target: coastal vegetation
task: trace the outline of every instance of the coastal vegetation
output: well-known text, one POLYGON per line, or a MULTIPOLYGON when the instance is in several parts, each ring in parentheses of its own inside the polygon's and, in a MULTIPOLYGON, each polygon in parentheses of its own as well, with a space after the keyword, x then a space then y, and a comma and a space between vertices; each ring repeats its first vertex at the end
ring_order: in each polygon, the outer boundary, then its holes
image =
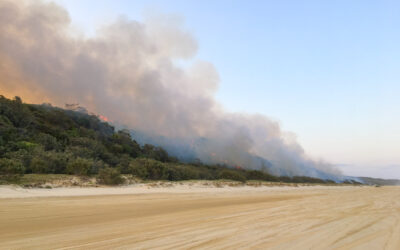
POLYGON ((170 181, 191 180, 213 180, 224 179, 245 182, 249 180, 254 180, 274 182, 315 183, 332 183, 333 181, 303 176, 288 177, 284 176, 274 176, 264 171, 256 170, 250 170, 223 165, 206 165, 199 161, 191 162, 183 162, 170 155, 163 148, 149 144, 141 145, 133 139, 130 132, 126 130, 117 130, 107 122, 103 121, 97 116, 86 112, 63 109, 47 104, 38 105, 32 104, 25 104, 18 96, 12 100, 0 95, 0 183, 8 183, 17 182, 24 174, 65 175, 71 175, 85 177, 96 177, 99 184, 114 185, 121 184, 125 181, 120 175, 131 175, 143 180, 166 180, 170 181))

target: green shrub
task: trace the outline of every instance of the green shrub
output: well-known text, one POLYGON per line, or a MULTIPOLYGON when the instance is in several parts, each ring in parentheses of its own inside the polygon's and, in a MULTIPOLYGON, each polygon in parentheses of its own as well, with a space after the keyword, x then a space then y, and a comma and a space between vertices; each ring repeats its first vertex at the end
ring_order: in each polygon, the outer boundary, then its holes
POLYGON ((4 156, 6 158, 15 160, 21 162, 25 168, 25 173, 29 173, 33 172, 30 169, 30 163, 32 158, 34 154, 34 152, 29 151, 22 149, 20 150, 11 152, 7 152, 4 156))
POLYGON ((96 156, 96 152, 94 152, 92 148, 88 147, 80 146, 68 146, 65 152, 66 152, 77 157, 84 158, 95 158, 96 156))
MULTIPOLYGON (((149 144, 145 144, 143 147, 143 152, 145 156, 162 162, 167 162, 171 159, 170 158, 168 154, 163 148, 154 146, 149 144)), ((175 159, 171 158, 172 161, 175 159)))
POLYGON ((28 151, 33 149, 37 146, 39 145, 31 142, 25 141, 20 141, 16 143, 18 144, 17 145, 19 149, 21 149, 28 150, 28 151))
POLYGON ((146 168, 148 174, 148 178, 154 180, 163 180, 167 179, 167 170, 164 164, 161 162, 155 160, 149 159, 147 159, 143 162, 145 163, 144 165, 146 168))
POLYGON ((32 173, 51 173, 51 172, 49 168, 48 163, 42 156, 38 155, 33 157, 30 163, 30 168, 32 171, 32 173))
POLYGON ((109 166, 109 165, 105 163, 101 160, 95 160, 97 161, 93 161, 93 163, 89 171, 89 174, 92 175, 98 174, 100 170, 104 168, 108 168, 109 166))
POLYGON ((292 182, 292 178, 287 176, 280 176, 278 177, 279 181, 287 183, 291 183, 292 182))
POLYGON ((256 170, 249 170, 245 172, 246 178, 248 180, 255 180, 272 181, 277 181, 277 179, 276 177, 262 171, 256 170))
POLYGON ((29 167, 30 172, 35 173, 49 173, 60 174, 65 173, 70 155, 65 153, 61 153, 54 151, 48 151, 46 152, 36 152, 36 153, 32 158, 30 162, 29 167))
POLYGON ((240 173, 236 171, 228 170, 224 170, 220 172, 219 177, 221 179, 227 179, 237 181, 244 182, 246 181, 246 177, 240 173))
POLYGON ((143 179, 160 180, 166 180, 168 179, 168 175, 167 168, 164 163, 161 162, 153 159, 143 158, 138 158, 136 159, 131 161, 129 167, 132 174, 143 179))
POLYGON ((167 172, 168 180, 173 181, 186 180, 195 179, 199 179, 200 175, 198 170, 197 170, 193 167, 189 165, 180 165, 170 164, 167 168, 167 172))
POLYGON ((132 159, 129 155, 125 154, 123 154, 119 157, 117 167, 122 174, 130 174, 130 163, 132 160, 132 159))
POLYGON ((127 154, 134 158, 136 158, 140 153, 141 155, 141 150, 140 146, 136 141, 132 139, 130 134, 128 130, 122 130, 115 133, 114 133, 112 137, 111 137, 114 144, 111 148, 112 151, 116 153, 127 154))
POLYGON ((325 180, 324 180, 317 178, 305 176, 294 176, 291 181, 295 183, 325 183, 325 180))
POLYGON ((25 170, 21 162, 17 160, 9 159, 5 158, 1 158, 0 161, 0 178, 8 180, 12 180, 19 179, 19 177, 23 175, 25 170))
POLYGON ((142 179, 148 179, 148 173, 147 169, 142 161, 142 160, 137 159, 132 161, 129 164, 129 170, 126 172, 142 179))
POLYGON ((89 175, 91 169, 94 164, 92 160, 81 158, 79 157, 69 162, 67 166, 66 170, 68 174, 81 175, 89 175))
POLYGON ((66 172, 67 167, 69 159, 70 158, 72 158, 72 156, 68 154, 60 152, 53 151, 49 151, 45 154, 48 162, 48 166, 51 173, 57 174, 61 174, 66 172))
POLYGON ((60 148, 60 146, 55 137, 51 135, 44 133, 40 133, 36 136, 35 137, 35 142, 36 142, 42 145, 46 151, 51 150, 56 150, 60 148))
POLYGON ((117 169, 109 168, 105 168, 100 170, 98 175, 97 180, 100 184, 111 185, 118 185, 123 183, 124 181, 124 180, 121 176, 119 171, 117 169))

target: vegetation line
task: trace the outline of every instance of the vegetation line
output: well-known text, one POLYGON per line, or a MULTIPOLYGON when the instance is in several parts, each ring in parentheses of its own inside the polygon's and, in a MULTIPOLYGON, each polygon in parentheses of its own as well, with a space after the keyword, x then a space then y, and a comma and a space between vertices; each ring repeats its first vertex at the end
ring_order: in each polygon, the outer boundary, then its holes
POLYGON ((85 113, 53 107, 49 104, 38 105, 26 104, 17 96, 13 101, 0 95, 0 183, 17 183, 23 174, 63 174, 96 177, 100 184, 120 184, 124 182, 121 174, 131 175, 144 180, 167 180, 174 181, 195 179, 200 180, 210 180, 225 179, 243 182, 250 180, 255 180, 277 182, 308 183, 333 183, 333 181, 301 176, 292 177, 280 176, 274 176, 262 171, 230 168, 229 166, 217 165, 205 165, 200 162, 185 163, 168 154, 163 148, 147 144, 142 146, 135 141, 127 131, 117 131, 109 124, 100 120, 97 116, 85 113))

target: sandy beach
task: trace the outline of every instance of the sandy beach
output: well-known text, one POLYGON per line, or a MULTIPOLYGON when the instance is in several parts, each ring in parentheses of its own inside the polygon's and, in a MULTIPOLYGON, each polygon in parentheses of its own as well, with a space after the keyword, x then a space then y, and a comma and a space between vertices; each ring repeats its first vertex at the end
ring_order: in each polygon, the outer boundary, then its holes
POLYGON ((177 185, 179 186, 151 188, 144 186, 113 188, 79 188, 25 189, 7 186, 0 187, 0 249, 198 249, 400 249, 400 187, 353 187, 349 186, 271 187, 227 187, 221 188, 197 186, 177 185))

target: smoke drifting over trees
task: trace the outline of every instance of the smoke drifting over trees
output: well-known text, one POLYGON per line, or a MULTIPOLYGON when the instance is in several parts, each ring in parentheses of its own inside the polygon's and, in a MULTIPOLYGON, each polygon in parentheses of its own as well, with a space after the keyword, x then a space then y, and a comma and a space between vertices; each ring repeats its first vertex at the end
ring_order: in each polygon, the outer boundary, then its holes
POLYGON ((292 175, 304 175, 316 177, 340 176, 339 171, 329 164, 312 160, 305 154, 301 146, 287 133, 281 131, 279 124, 264 116, 226 112, 215 99, 214 94, 218 87, 218 74, 212 64, 205 62, 196 62, 188 68, 180 68, 173 62, 179 59, 190 59, 196 54, 197 45, 193 37, 176 24, 151 20, 143 23, 122 18, 100 29, 94 37, 86 38, 73 33, 68 12, 56 4, 37 1, 22 1, 0 0, 0 93, 9 96, 19 95, 26 101, 39 103, 50 102, 62 106, 66 103, 78 103, 93 112, 104 115, 110 119, 135 130, 140 138, 160 145, 177 154, 182 158, 197 158, 206 163, 219 163, 247 168, 260 169, 266 168, 273 174, 292 175))

